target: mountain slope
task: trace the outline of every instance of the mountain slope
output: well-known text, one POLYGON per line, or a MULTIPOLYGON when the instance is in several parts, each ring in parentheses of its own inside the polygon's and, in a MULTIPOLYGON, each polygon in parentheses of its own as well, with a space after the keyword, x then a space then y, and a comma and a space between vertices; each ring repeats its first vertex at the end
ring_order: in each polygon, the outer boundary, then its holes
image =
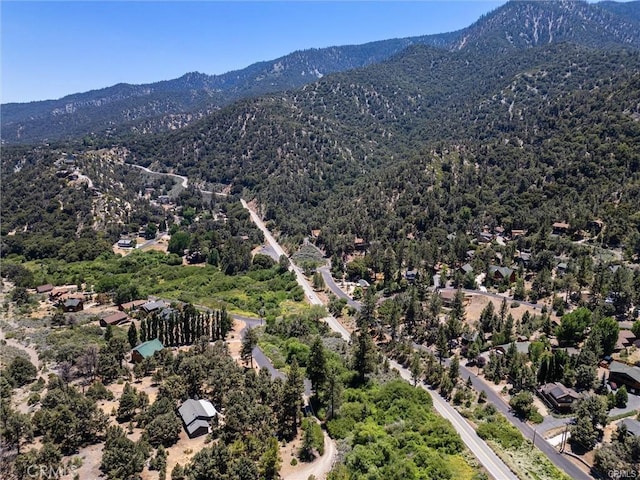
POLYGON ((629 4, 626 8, 617 8, 619 4, 612 2, 609 8, 603 8, 596 4, 589 4, 583 1, 561 0, 559 1, 513 1, 484 17, 463 31, 461 37, 454 43, 453 48, 463 48, 476 47, 498 53, 504 53, 513 49, 519 49, 554 43, 569 42, 591 47, 598 48, 615 45, 640 47, 640 25, 637 18, 640 13, 640 3, 629 4))
POLYGON ((592 4, 570 1, 548 2, 513 1, 508 3, 485 16, 466 29, 451 33, 375 42, 363 45, 345 46, 299 51, 272 61, 258 63, 241 70, 216 76, 192 72, 177 79, 145 85, 122 84, 95 91, 71 95, 59 100, 2 105, 2 140, 6 143, 24 143, 75 138, 93 134, 105 135, 142 134, 181 128, 237 100, 269 93, 294 89, 317 80, 327 74, 351 70, 383 61, 412 45, 427 45, 450 49, 478 49, 481 55, 502 55, 511 50, 558 42, 570 42, 599 48, 613 45, 640 46, 640 2, 592 4))
POLYGON ((413 44, 447 45, 452 34, 437 35, 373 42, 368 44, 299 51, 272 61, 256 63, 242 70, 212 76, 194 72, 176 79, 143 85, 120 84, 100 90, 70 95, 61 99, 38 102, 6 104, 2 106, 2 137, 5 142, 20 143, 71 138, 112 130, 125 123, 134 133, 178 128, 238 99, 295 88, 316 80, 327 74, 364 66, 381 61, 413 44), (140 121, 149 118, 155 119, 152 123, 140 121))
POLYGON ((325 78, 298 91, 236 103, 183 130, 130 143, 131 161, 146 163, 156 160, 209 183, 233 184, 233 190, 258 199, 268 220, 273 220, 286 235, 303 235, 311 228, 321 227, 334 235, 329 251, 356 237, 395 243, 409 233, 415 238, 431 237, 435 231, 452 230, 472 231, 487 223, 535 230, 555 219, 583 226, 599 216, 610 225, 621 225, 610 230, 612 244, 619 243, 637 227, 624 218, 640 207, 640 142, 640 54, 636 51, 615 50, 603 51, 564 44, 517 50, 496 58, 480 57, 472 49, 451 53, 415 45, 389 62, 325 78))

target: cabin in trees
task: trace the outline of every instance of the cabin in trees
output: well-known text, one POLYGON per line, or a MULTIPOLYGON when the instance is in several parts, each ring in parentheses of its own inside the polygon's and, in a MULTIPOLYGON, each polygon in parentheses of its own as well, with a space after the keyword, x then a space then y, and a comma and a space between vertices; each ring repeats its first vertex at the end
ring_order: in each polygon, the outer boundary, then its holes
POLYGON ((75 312, 82 311, 84 307, 83 300, 82 298, 72 297, 63 301, 61 305, 64 312, 75 312))
MULTIPOLYGON (((440 290, 439 294, 445 307, 450 307, 453 305, 457 292, 456 290, 440 290)), ((463 305, 467 306, 471 301, 471 295, 464 294, 463 301, 463 305)))
POLYGON ((124 312, 116 312, 109 315, 99 320, 102 327, 106 327, 109 325, 118 325, 125 322, 129 319, 128 315, 124 312))
POLYGON ((406 270, 405 274, 405 278, 408 282, 412 283, 416 281, 418 273, 416 268, 411 270, 406 270))
POLYGON ((640 392, 640 367, 631 366, 613 360, 609 366, 610 375, 609 373, 609 384, 615 389, 623 385, 625 385, 628 391, 632 393, 640 392))
POLYGON ((133 240, 129 239, 121 239, 117 242, 117 246, 124 249, 127 248, 134 248, 135 244, 133 240))
POLYGON ((580 398, 579 394, 572 389, 559 382, 553 382, 542 385, 537 391, 540 397, 553 409, 560 412, 570 411, 574 402, 580 398))
POLYGON ((365 239, 359 237, 355 237, 357 238, 354 238, 354 247, 356 251, 364 251, 368 248, 369 244, 365 239))
POLYGON ((501 282, 506 280, 510 283, 516 282, 516 273, 513 269, 506 267, 493 265, 489 267, 489 277, 493 280, 497 282, 501 282))
POLYGON ((570 224, 563 222, 554 222, 552 226, 552 233, 555 235, 562 235, 567 234, 570 228, 570 224))
POLYGON ((132 362, 137 363, 141 362, 145 359, 153 356, 155 352, 162 350, 164 347, 158 338, 145 342, 137 346, 132 350, 131 357, 132 362))
POLYGON ((210 401, 202 399, 200 400, 188 399, 178 409, 179 413, 189 437, 192 438, 209 433, 211 429, 210 421, 217 415, 217 411, 210 401))

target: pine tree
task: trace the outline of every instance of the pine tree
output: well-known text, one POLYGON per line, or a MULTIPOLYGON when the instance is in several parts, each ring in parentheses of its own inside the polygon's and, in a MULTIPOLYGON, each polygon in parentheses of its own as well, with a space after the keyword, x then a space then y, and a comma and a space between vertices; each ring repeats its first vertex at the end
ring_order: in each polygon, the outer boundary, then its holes
POLYGON ((366 379, 366 375, 374 371, 375 361, 375 354, 373 341, 367 327, 360 330, 360 332, 356 334, 356 349, 354 357, 354 369, 358 374, 359 380, 363 383, 366 379))
POLYGON ((292 439, 297 435, 298 423, 303 400, 302 396, 304 389, 303 378, 295 356, 292 360, 286 382, 284 386, 282 401, 282 416, 280 420, 281 432, 284 438, 292 439))
POLYGON ((112 337, 113 339, 113 326, 110 324, 108 324, 105 331, 104 336, 105 341, 108 342, 112 337))
POLYGON ((148 323, 146 318, 143 318, 140 323, 140 341, 142 342, 146 342, 148 338, 148 323))
POLYGON ((258 338, 257 334, 255 330, 248 327, 242 340, 241 351, 240 353, 242 361, 246 364, 250 364, 250 367, 253 368, 253 350, 258 342, 258 338))
POLYGON ((445 327, 440 324, 438 328, 436 344, 436 350, 441 363, 444 358, 448 358, 449 354, 449 350, 447 337, 445 327))
POLYGON ((132 322, 128 330, 128 340, 131 347, 132 348, 134 348, 138 343, 138 334, 137 329, 134 322, 132 322))
POLYGON ((324 386, 326 379, 327 360, 321 338, 319 336, 315 336, 311 345, 309 357, 307 364, 307 376, 311 382, 313 391, 317 395, 319 390, 324 386))

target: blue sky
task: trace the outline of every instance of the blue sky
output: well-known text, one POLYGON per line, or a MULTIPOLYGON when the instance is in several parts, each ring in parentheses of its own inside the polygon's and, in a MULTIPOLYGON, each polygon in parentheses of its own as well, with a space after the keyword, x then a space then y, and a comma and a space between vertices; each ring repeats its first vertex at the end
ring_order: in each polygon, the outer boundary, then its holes
POLYGON ((500 1, 468 0, 396 1, 332 1, 324 2, 302 1, 285 2, 265 1, 208 1, 178 2, 130 1, 46 2, 1 0, 0 4, 1 76, 1 103, 54 99, 70 94, 110 86, 120 82, 139 84, 175 78, 192 71, 217 74, 243 68, 255 62, 274 59, 300 49, 364 43, 371 41, 453 31, 469 25, 481 16, 506 2, 500 1))

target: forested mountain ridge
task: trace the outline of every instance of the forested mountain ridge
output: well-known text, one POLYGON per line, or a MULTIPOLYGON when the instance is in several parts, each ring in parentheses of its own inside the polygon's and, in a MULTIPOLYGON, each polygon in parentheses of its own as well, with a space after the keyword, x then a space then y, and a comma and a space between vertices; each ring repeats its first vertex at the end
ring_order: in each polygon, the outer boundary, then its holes
POLYGON ((362 45, 340 46, 299 51, 275 60, 257 63, 241 70, 211 76, 200 73, 189 73, 177 79, 142 85, 119 84, 108 88, 66 96, 61 99, 38 102, 6 104, 2 106, 2 138, 4 143, 27 143, 84 137, 91 134, 116 136, 133 133, 144 134, 181 128, 239 99, 293 89, 315 81, 328 74, 359 68, 386 60, 412 45, 429 45, 449 50, 475 48, 481 49, 481 54, 490 56, 500 54, 508 50, 566 41, 597 47, 616 44, 636 47, 640 45, 639 2, 633 2, 622 7, 614 2, 606 2, 601 5, 570 1, 554 2, 526 2, 512 1, 484 16, 471 26, 456 32, 374 42, 362 45))
POLYGON ((258 199, 268 220, 273 220, 286 235, 306 234, 310 228, 323 228, 330 251, 339 244, 346 248, 355 236, 394 242, 408 235, 430 238, 437 231, 473 230, 485 224, 532 229, 563 219, 579 227, 600 216, 607 222, 612 246, 638 231, 628 218, 638 206, 638 168, 640 160, 640 56, 636 50, 601 50, 562 44, 525 49, 491 59, 467 50, 452 53, 417 45, 386 63, 325 78, 298 91, 239 102, 182 131, 129 143, 133 162, 159 161, 209 182, 229 183, 258 199))
POLYGON ((145 133, 179 128, 239 99, 298 87, 316 80, 324 75, 360 67, 383 60, 413 44, 448 45, 450 34, 428 36, 380 41, 366 44, 299 51, 274 60, 256 63, 244 69, 219 75, 208 75, 196 72, 188 73, 177 79, 142 85, 119 84, 108 88, 70 95, 57 100, 2 105, 2 139, 10 143, 25 143, 83 137, 90 134, 145 133))

